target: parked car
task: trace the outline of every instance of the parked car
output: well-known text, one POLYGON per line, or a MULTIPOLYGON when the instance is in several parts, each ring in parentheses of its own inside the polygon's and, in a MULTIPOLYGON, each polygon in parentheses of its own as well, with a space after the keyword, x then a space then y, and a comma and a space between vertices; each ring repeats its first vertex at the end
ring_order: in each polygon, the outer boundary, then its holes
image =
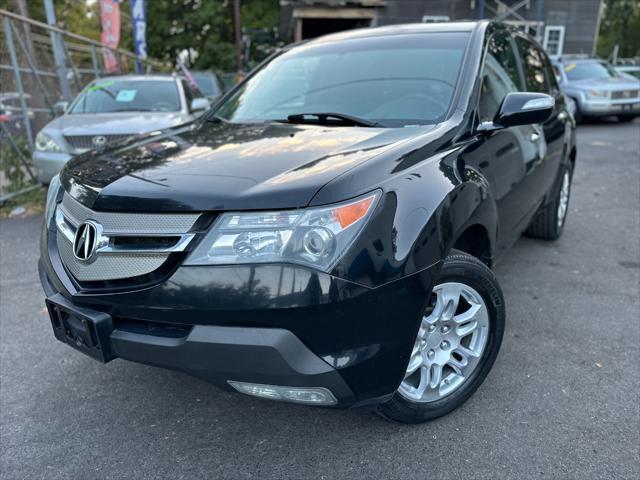
POLYGON ((485 22, 404 25, 351 31, 319 38, 284 50, 252 74, 195 127, 179 129, 73 159, 50 186, 39 269, 55 337, 103 363, 117 357, 190 373, 229 389, 259 397, 319 406, 376 408, 381 415, 402 422, 422 422, 445 414, 466 401, 485 379, 497 356, 505 327, 505 305, 499 282, 490 269, 523 232, 546 241, 560 238, 565 225, 576 153, 575 128, 545 53, 535 41, 509 26, 485 22))
POLYGON ((208 71, 203 72, 192 72, 192 75, 201 92, 212 102, 221 97, 223 93, 223 89, 220 81, 215 73, 208 71))
POLYGON ((586 117, 594 117, 615 116, 622 122, 632 121, 640 113, 640 82, 620 73, 606 61, 589 58, 562 58, 553 63, 556 75, 562 90, 576 102, 576 118, 579 122, 586 117))
POLYGON ((191 89, 183 77, 168 75, 126 75, 96 79, 87 86, 70 105, 60 101, 57 107, 62 115, 47 124, 36 136, 33 162, 41 182, 48 183, 72 157, 92 149, 102 148, 133 136, 177 126, 194 120, 209 107, 209 101, 191 89))

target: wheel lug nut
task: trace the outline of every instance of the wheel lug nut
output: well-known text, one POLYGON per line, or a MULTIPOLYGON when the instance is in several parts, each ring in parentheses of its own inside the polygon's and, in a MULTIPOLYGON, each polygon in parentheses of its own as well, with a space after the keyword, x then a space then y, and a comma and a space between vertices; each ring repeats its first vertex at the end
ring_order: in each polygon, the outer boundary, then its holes
POLYGON ((444 379, 444 383, 448 385, 449 383, 449 379, 444 379))
POLYGON ((429 333, 430 332, 434 331, 435 327, 434 325, 430 325, 428 328, 429 333))
POLYGON ((445 341, 444 341, 440 344, 440 348, 443 349, 448 349, 450 345, 449 346, 449 342, 445 341))
POLYGON ((449 331, 449 327, 445 325, 441 327, 441 332, 443 333, 447 333, 449 331))
POLYGON ((430 358, 430 359, 434 357, 435 353, 435 351, 431 349, 427 352, 428 358, 430 358))

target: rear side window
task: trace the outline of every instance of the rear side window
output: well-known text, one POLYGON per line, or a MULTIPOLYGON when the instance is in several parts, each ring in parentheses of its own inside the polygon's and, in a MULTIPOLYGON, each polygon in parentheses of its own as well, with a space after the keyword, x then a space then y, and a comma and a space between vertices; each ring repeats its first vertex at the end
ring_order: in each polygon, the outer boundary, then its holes
POLYGON ((522 60, 527 90, 531 92, 542 93, 550 93, 550 85, 545 70, 547 69, 546 60, 543 53, 538 47, 528 40, 517 35, 516 40, 516 44, 522 60))
POLYGON ((522 90, 522 83, 514 50, 508 34, 497 33, 489 41, 483 72, 482 88, 479 103, 479 111, 480 121, 491 121, 495 116, 504 97, 509 93, 522 90))

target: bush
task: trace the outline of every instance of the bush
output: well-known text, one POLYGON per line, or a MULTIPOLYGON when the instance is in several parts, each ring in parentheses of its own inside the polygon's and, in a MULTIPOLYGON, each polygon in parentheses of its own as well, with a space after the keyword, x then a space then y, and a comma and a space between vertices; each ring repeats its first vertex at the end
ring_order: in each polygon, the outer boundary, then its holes
MULTIPOLYGON (((0 145, 0 193, 5 193, 18 190, 34 183, 33 182, 18 153, 7 139, 4 139, 0 145)), ((29 159, 31 155, 26 141, 22 138, 15 138, 15 142, 25 159, 29 159)))

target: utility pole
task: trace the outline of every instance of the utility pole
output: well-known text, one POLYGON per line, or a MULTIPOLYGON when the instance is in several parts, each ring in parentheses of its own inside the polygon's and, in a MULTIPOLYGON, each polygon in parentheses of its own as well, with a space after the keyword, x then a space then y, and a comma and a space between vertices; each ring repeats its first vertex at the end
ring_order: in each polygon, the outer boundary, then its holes
POLYGON ((240 8, 240 0, 234 0, 233 9, 234 7, 234 19, 235 41, 236 65, 236 69, 238 73, 243 72, 242 51, 242 35, 241 31, 240 8))

